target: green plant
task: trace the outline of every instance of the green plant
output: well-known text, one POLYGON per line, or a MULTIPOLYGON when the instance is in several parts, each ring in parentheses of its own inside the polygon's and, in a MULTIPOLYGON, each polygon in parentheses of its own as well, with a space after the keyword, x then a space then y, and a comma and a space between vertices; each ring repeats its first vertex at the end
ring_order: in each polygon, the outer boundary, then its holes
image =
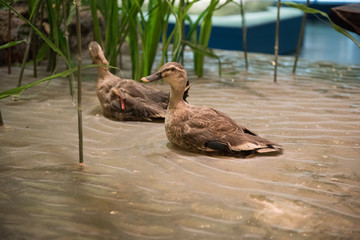
POLYGON ((201 13, 199 15, 196 20, 192 22, 187 10, 185 17, 189 26, 189 31, 184 42, 183 50, 186 45, 190 47, 194 53, 194 65, 195 71, 198 77, 202 77, 203 73, 204 57, 207 56, 218 59, 219 65, 219 74, 221 74, 221 65, 220 58, 210 49, 208 47, 212 26, 212 17, 214 12, 232 1, 228 0, 224 3, 219 5, 219 0, 212 0, 207 8, 201 13), (200 25, 200 33, 197 32, 200 25))
MULTIPOLYGON (((303 16, 302 21, 301 27, 298 40, 297 47, 296 51, 294 64, 292 72, 295 73, 296 71, 296 70, 298 59, 300 52, 303 40, 303 38, 305 26, 307 15, 306 11, 303 16)), ((307 0, 306 5, 306 7, 308 7, 311 1, 307 0)))
POLYGON ((278 58, 279 40, 279 30, 280 16, 280 12, 281 0, 278 0, 277 3, 277 19, 276 24, 275 39, 275 43, 274 50, 275 48, 274 58, 275 56, 274 63, 274 81, 276 84, 277 80, 277 76, 278 58))
MULTIPOLYGON (((24 70, 26 64, 30 48, 31 41, 33 37, 34 30, 35 29, 31 28, 27 40, 25 41, 26 43, 26 47, 23 59, 19 76, 17 86, 18 88, 21 84, 24 70)), ((30 0, 29 0, 28 4, 29 12, 31 12, 30 19, 29 19, 34 26, 36 18, 36 17, 34 13, 36 12, 37 6, 38 1, 30 0)))
POLYGON ((81 33, 80 14, 81 0, 77 0, 73 3, 76 5, 76 33, 77 37, 78 55, 77 79, 77 90, 78 103, 77 107, 78 113, 78 127, 79 149, 79 164, 82 165, 83 163, 83 138, 82 117, 82 93, 81 89, 82 85, 81 78, 82 59, 81 52, 82 51, 81 44, 81 33))
POLYGON ((292 2, 286 2, 282 3, 290 7, 299 9, 306 13, 311 14, 319 14, 327 19, 329 19, 328 20, 330 24, 335 30, 344 35, 350 39, 360 48, 360 44, 357 42, 355 38, 344 29, 334 23, 326 13, 322 11, 308 7, 303 4, 300 4, 292 2))

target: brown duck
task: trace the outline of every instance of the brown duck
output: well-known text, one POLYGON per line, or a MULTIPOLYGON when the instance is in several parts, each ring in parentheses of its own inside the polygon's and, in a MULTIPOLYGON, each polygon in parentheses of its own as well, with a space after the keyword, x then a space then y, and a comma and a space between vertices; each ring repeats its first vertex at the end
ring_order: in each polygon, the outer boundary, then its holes
POLYGON ((181 64, 174 62, 169 62, 162 66, 159 71, 150 76, 144 77, 140 80, 147 82, 163 79, 171 86, 170 100, 165 119, 165 129, 167 137, 171 143, 187 150, 198 152, 220 155, 230 155, 240 157, 247 157, 259 154, 274 155, 281 154, 283 150, 281 146, 265 139, 261 137, 244 127, 240 125, 225 114, 212 108, 191 105, 185 102, 182 97, 186 87, 187 72, 181 64))
POLYGON ((89 52, 94 64, 108 65, 107 66, 97 67, 98 74, 97 91, 97 95, 103 110, 104 116, 111 119, 123 121, 146 121, 163 120, 165 116, 167 107, 169 100, 169 94, 146 85, 142 84, 130 79, 123 79, 110 73, 108 66, 109 65, 99 44, 95 42, 91 42, 89 45, 89 52))

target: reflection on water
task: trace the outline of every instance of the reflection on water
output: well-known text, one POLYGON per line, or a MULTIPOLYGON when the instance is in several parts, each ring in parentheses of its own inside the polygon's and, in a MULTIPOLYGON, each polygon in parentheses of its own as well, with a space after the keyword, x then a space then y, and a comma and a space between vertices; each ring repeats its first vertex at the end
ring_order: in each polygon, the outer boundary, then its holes
MULTIPOLYGON (((96 77, 92 71, 84 72, 83 107, 85 168, 79 169, 77 163, 77 112, 68 95, 67 81, 54 79, 44 90, 40 87, 27 90, 19 101, 5 99, 0 101, 0 107, 6 126, 0 129, 0 239, 360 239, 360 94, 360 66, 344 67, 325 62, 317 63, 300 62, 297 75, 291 75, 293 58, 280 58, 278 84, 273 83, 271 57, 260 55, 251 55, 249 72, 245 74, 241 53, 221 52, 224 71, 222 78, 217 75, 217 63, 209 60, 206 70, 206 76, 202 79, 195 78, 189 69, 192 84, 189 101, 193 104, 210 106, 227 113, 237 121, 263 136, 284 146, 284 155, 275 157, 259 157, 251 159, 238 159, 226 157, 210 157, 182 151, 168 143, 162 123, 116 122, 103 118, 95 92, 96 77)), ((1 68, 0 91, 16 85, 16 71, 10 78, 6 73, 6 68, 1 68)), ((30 71, 25 73, 29 82, 33 81, 30 71)), ((156 87, 166 90, 168 86, 160 83, 156 87)))

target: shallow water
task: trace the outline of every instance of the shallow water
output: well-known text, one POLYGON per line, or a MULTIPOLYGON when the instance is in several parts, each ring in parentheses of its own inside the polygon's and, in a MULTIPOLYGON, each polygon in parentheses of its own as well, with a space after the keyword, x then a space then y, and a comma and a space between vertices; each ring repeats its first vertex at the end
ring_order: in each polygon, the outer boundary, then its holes
MULTIPOLYGON (((172 146, 166 140, 163 123, 122 122, 111 121, 103 117, 95 93, 96 77, 93 70, 84 71, 83 94, 84 150, 85 168, 78 168, 77 110, 68 94, 68 83, 63 79, 54 80, 47 86, 36 87, 25 91, 19 100, 4 99, 0 101, 0 108, 6 125, 0 129, 0 239, 360 239, 360 65, 343 66, 328 62, 313 63, 300 60, 297 75, 291 75, 293 58, 280 57, 278 83, 273 83, 272 57, 256 54, 250 56, 250 70, 245 72, 241 53, 221 52, 223 65, 223 77, 217 75, 217 63, 209 60, 206 67, 206 74, 203 79, 197 79, 189 69, 192 84, 189 100, 192 104, 211 106, 232 116, 235 120, 261 135, 284 146, 284 155, 273 157, 258 157, 250 159, 241 159, 226 157, 211 157, 183 151, 172 146)), ((8 77, 6 67, 0 67, 0 91, 16 85, 18 68, 13 68, 13 74, 8 77)), ((24 82, 33 82, 31 70, 26 70, 24 82)), ((161 83, 153 86, 167 90, 168 86, 161 83)))

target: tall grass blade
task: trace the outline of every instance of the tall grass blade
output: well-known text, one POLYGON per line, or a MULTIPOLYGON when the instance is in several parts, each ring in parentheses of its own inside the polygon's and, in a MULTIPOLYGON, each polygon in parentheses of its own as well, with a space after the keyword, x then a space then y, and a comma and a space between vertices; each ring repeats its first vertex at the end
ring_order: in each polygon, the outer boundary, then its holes
POLYGON ((109 60, 109 64, 115 66, 116 66, 117 54, 117 53, 116 49, 118 44, 119 39, 119 32, 118 34, 119 29, 118 25, 119 21, 119 12, 118 1, 114 0, 104 0, 103 5, 105 6, 103 15, 104 15, 105 20, 106 24, 105 41, 105 55, 109 60))
POLYGON ((247 30, 245 22, 245 13, 244 9, 243 0, 240 0, 240 13, 242 21, 242 28, 243 46, 245 62, 245 67, 247 71, 248 69, 248 65, 247 48, 247 30))
POLYGON ((141 75, 140 58, 140 50, 138 42, 138 22, 137 15, 139 11, 139 7, 135 4, 133 4, 129 2, 124 4, 124 1, 122 5, 123 9, 129 16, 128 20, 129 28, 128 36, 129 40, 130 53, 132 65, 132 78, 135 79, 140 79, 142 74, 141 75))
POLYGON ((65 77, 69 76, 72 73, 78 70, 76 69, 78 68, 72 68, 61 72, 42 79, 29 84, 28 84, 18 87, 1 92, 0 93, 0 99, 1 99, 12 96, 18 96, 25 90, 29 88, 44 82, 54 79, 54 78, 65 77))
POLYGON ((79 146, 79 164, 82 165, 83 163, 83 139, 82 120, 82 97, 81 86, 82 88, 81 79, 81 65, 82 61, 81 50, 82 50, 81 45, 81 33, 80 14, 81 0, 77 0, 75 1, 76 7, 76 30, 77 36, 78 56, 78 64, 77 79, 78 99, 78 126, 79 146))
MULTIPOLYGON (((58 4, 58 0, 46 0, 47 12, 49 16, 48 19, 49 19, 50 31, 50 36, 49 36, 52 40, 57 48, 59 48, 59 28, 58 15, 60 11, 60 7, 58 4)), ((48 71, 54 72, 56 71, 57 63, 57 55, 55 54, 51 53, 49 57, 50 58, 48 62, 48 71)))
POLYGON ((70 63, 67 60, 65 56, 61 50, 48 38, 39 30, 28 20, 25 18, 17 11, 7 3, 3 0, 0 0, 0 2, 17 14, 19 18, 26 22, 31 28, 33 28, 36 33, 48 44, 50 48, 60 55, 62 57, 63 57, 68 66, 69 67, 70 67, 70 63))
POLYGON ((0 50, 12 47, 13 46, 17 45, 21 43, 26 42, 25 38, 24 40, 14 41, 8 43, 0 46, 0 50))
MULTIPOLYGON (((18 96, 25 90, 34 86, 51 80, 56 78, 67 77, 71 74, 72 74, 78 70, 78 67, 75 67, 68 69, 58 73, 52 75, 31 83, 18 87, 6 90, 2 92, 0 92, 0 99, 3 99, 12 96, 18 96)), ((105 65, 92 64, 90 65, 86 65, 81 68, 82 70, 92 68, 101 67, 105 65)))
MULTIPOLYGON (((73 7, 70 7, 70 1, 66 0, 63 7, 64 17, 63 24, 64 22, 64 30, 65 46, 67 59, 71 64, 71 55, 69 43, 69 35, 68 26, 70 25, 72 18, 73 14, 71 13, 74 12, 68 9, 73 9, 73 7), (68 15, 69 12, 69 16, 68 15)), ((71 74, 68 79, 69 85, 70 94, 73 98, 74 94, 74 86, 75 82, 73 74, 71 74)))
POLYGON ((143 51, 142 56, 142 60, 143 68, 142 75, 148 75, 151 73, 151 69, 153 65, 162 33, 162 28, 158 26, 163 26, 165 23, 166 16, 168 16, 170 11, 171 11, 172 5, 169 5, 169 1, 154 0, 149 2, 148 17, 148 21, 145 21, 145 19, 141 18, 143 28, 142 33, 143 51))
MULTIPOLYGON (((8 9, 8 35, 7 33, 8 39, 8 43, 12 42, 11 41, 11 11, 12 10, 8 9)), ((11 74, 12 57, 11 54, 12 56, 11 45, 8 50, 8 74, 11 74)))
MULTIPOLYGON (((199 36, 199 44, 203 46, 208 46, 208 44, 211 32, 212 24, 212 15, 219 1, 217 0, 211 0, 210 4, 208 8, 207 13, 204 18, 201 24, 199 36)), ((203 74, 204 56, 202 53, 195 53, 196 57, 194 59, 196 58, 195 65, 195 70, 197 74, 198 77, 202 77, 203 74)))
POLYGON ((102 39, 101 35, 100 26, 98 18, 97 10, 97 0, 89 0, 90 8, 92 15, 93 25, 94 29, 94 33, 95 41, 98 42, 102 47, 102 39))
MULTIPOLYGON (((21 86, 21 84, 25 67, 25 65, 27 61, 30 48, 31 41, 33 37, 34 30, 35 29, 31 28, 28 36, 26 42, 26 47, 23 58, 17 84, 17 87, 21 86)), ((29 3, 29 10, 32 11, 34 10, 30 8, 34 8, 37 9, 37 6, 35 5, 31 6, 31 3, 29 3)), ((37 17, 33 17, 31 21, 31 24, 34 25, 36 18, 37 17)))
POLYGON ((173 40, 172 59, 172 61, 179 61, 179 54, 182 38, 182 27, 181 22, 182 24, 182 19, 179 19, 179 17, 175 10, 173 2, 172 3, 168 0, 166 0, 167 5, 168 4, 170 12, 174 15, 176 20, 174 28, 168 39, 168 42, 168 43, 166 44, 166 48, 170 42, 170 40, 173 40))
MULTIPOLYGON (((298 40, 296 52, 295 57, 294 64, 292 72, 294 74, 296 71, 297 64, 301 49, 303 40, 304 31, 306 22, 307 14, 305 11, 303 17, 301 27, 298 40)), ((308 7, 309 5, 309 0, 307 0, 306 6, 308 7)))
POLYGON ((275 52, 274 67, 274 81, 276 84, 277 80, 277 74, 278 62, 278 58, 279 40, 279 30, 280 16, 280 12, 281 0, 278 0, 277 5, 277 18, 276 25, 275 40, 275 44, 274 48, 275 52))
POLYGON ((198 44, 188 41, 184 41, 184 44, 188 45, 192 50, 194 53, 201 54, 205 56, 207 56, 218 60, 218 68, 219 76, 223 75, 222 74, 221 60, 219 56, 218 56, 210 49, 202 45, 198 44))

